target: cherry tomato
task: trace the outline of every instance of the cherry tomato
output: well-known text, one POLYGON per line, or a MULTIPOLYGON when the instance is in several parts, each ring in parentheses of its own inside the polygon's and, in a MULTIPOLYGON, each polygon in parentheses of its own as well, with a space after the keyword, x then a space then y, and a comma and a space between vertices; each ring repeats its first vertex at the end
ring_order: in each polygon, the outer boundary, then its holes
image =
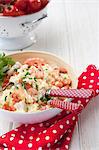
POLYGON ((5 16, 17 16, 24 15, 24 12, 21 11, 16 8, 16 7, 12 5, 10 6, 5 8, 3 14, 5 16))
POLYGON ((19 10, 26 12, 29 4, 29 0, 17 0, 15 4, 15 7, 19 10))
POLYGON ((47 5, 49 1, 47 0, 41 0, 41 3, 42 7, 46 6, 47 5))
POLYGON ((41 8, 41 1, 39 0, 29 0, 29 2, 30 8, 32 12, 36 12, 40 10, 41 8))

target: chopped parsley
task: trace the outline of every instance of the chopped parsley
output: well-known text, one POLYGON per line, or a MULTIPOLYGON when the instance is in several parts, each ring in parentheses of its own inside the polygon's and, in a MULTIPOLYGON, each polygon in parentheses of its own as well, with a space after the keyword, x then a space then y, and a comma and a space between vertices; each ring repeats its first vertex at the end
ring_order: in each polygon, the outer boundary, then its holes
POLYGON ((37 83, 37 78, 35 77, 34 78, 34 79, 37 83))
POLYGON ((22 86, 25 90, 25 82, 22 82, 22 86))
POLYGON ((28 72, 26 72, 25 77, 28 75, 30 75, 30 73, 28 72))
POLYGON ((34 78, 29 78, 31 80, 34 78))
POLYGON ((6 101, 7 100, 7 96, 5 96, 4 101, 6 101))
POLYGON ((17 87, 16 85, 16 89, 19 89, 18 85, 17 87))
POLYGON ((18 68, 15 68, 14 71, 17 72, 18 68))
POLYGON ((38 85, 36 83, 36 90, 38 90, 38 85))

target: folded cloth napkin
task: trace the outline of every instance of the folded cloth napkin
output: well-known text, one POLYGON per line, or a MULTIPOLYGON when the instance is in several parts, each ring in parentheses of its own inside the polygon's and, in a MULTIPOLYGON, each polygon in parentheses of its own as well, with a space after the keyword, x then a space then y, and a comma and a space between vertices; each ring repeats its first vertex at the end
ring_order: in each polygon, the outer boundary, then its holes
MULTIPOLYGON (((68 150, 69 148, 69 146, 76 123, 78 120, 78 115, 85 106, 86 108, 86 106, 90 100, 91 99, 82 99, 74 98, 73 101, 73 103, 77 103, 81 105, 82 106, 72 112, 67 111, 65 110, 63 111, 55 117, 49 120, 42 123, 36 124, 25 124, 5 134, 0 137, 0 150, 4 150, 2 149, 9 150, 43 150, 41 149, 48 150, 55 150, 53 149, 60 150, 64 150, 64 149, 68 150)), ((96 97, 99 93, 99 70, 93 65, 91 65, 87 67, 86 71, 82 73, 78 79, 79 80, 78 84, 78 88, 93 89, 96 97)))

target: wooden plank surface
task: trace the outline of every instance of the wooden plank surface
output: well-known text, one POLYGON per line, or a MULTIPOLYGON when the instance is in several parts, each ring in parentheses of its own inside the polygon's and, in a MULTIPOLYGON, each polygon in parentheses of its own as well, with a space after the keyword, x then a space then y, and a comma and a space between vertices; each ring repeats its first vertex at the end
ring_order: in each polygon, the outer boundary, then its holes
MULTIPOLYGON (((37 40, 36 44, 35 44, 30 47, 26 49, 35 50, 46 50, 46 51, 54 53, 61 57, 68 63, 72 65, 77 73, 78 76, 88 64, 95 64, 99 66, 99 15, 99 1, 97 0, 52 0, 49 6, 48 11, 48 16, 35 31, 37 39, 37 40)), ((99 148, 99 98, 97 97, 92 101, 88 107, 84 110, 79 119, 79 123, 76 126, 72 141, 71 143, 70 150, 98 150, 99 148)), ((1 119, 0 122, 0 134, 2 134, 6 132, 10 129, 14 128, 19 124, 13 123, 13 124, 8 122, 1 119)), ((9 53, 13 53, 10 51, 4 51, 8 54, 9 53)))

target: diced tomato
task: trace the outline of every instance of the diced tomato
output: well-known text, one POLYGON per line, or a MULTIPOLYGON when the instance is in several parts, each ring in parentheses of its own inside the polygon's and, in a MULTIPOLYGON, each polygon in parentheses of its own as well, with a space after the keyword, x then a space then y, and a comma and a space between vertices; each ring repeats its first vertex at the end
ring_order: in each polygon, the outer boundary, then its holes
POLYGON ((55 85, 55 81, 52 81, 51 84, 54 85, 55 85))
POLYGON ((13 93, 12 96, 14 104, 15 103, 20 102, 20 100, 17 94, 13 93))
POLYGON ((5 77, 2 85, 2 88, 6 87, 9 82, 9 77, 5 77))
POLYGON ((30 89, 32 86, 28 83, 26 83, 25 86, 26 90, 30 89))
POLYGON ((17 109, 13 106, 9 106, 9 111, 15 111, 17 109))
POLYGON ((8 110, 9 110, 9 106, 6 102, 3 106, 3 109, 8 110))
POLYGON ((8 103, 6 103, 3 105, 3 109, 11 111, 15 111, 17 109, 13 106, 9 106, 8 103))

